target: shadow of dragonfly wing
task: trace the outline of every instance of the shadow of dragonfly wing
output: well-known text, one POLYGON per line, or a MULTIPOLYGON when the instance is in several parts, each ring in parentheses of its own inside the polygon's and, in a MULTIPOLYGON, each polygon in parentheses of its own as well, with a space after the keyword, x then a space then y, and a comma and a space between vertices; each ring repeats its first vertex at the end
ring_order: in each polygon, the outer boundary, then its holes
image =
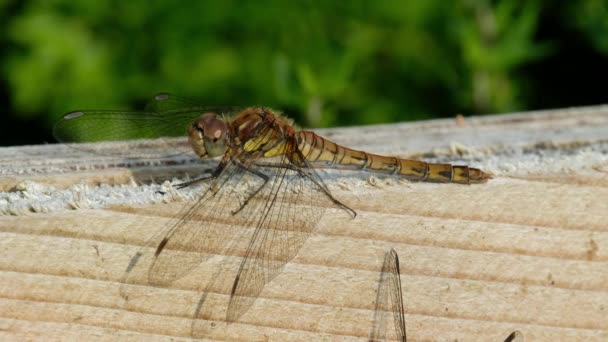
POLYGON ((401 286, 398 255, 393 248, 386 252, 379 279, 372 330, 370 336, 370 341, 383 341, 388 340, 407 341, 406 332, 403 300, 401 286), (390 337, 390 333, 387 327, 393 321, 394 331, 394 335, 390 337))

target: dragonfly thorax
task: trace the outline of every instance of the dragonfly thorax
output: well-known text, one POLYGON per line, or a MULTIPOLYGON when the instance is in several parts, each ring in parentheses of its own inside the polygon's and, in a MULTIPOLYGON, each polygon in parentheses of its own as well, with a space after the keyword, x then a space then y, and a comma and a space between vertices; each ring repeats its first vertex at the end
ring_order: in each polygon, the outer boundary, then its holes
POLYGON ((219 119, 217 114, 209 112, 210 113, 205 113, 195 120, 188 130, 189 141, 196 154, 201 158, 222 156, 226 152, 229 138, 229 130, 225 120, 219 119))

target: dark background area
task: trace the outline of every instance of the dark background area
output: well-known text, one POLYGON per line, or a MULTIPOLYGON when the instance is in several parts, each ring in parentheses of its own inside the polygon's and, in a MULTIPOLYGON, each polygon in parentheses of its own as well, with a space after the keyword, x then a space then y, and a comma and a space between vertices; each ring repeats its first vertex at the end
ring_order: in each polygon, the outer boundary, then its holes
POLYGON ((495 113, 608 103, 606 92, 608 41, 608 5, 606 1, 592 0, 569 2, 511 0, 495 1, 453 1, 433 0, 368 2, 258 1, 177 2, 171 1, 94 1, 44 0, 0 1, 0 146, 53 142, 52 126, 64 113, 78 109, 112 109, 141 110, 153 94, 163 91, 200 99, 201 105, 266 105, 283 111, 301 126, 312 127, 366 124, 495 113))

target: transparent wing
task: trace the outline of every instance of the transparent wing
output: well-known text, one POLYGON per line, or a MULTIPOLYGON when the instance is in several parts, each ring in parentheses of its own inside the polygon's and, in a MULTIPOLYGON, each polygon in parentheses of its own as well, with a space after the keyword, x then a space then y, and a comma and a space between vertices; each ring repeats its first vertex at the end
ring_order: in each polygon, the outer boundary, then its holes
MULTIPOLYGON (((248 171, 241 166, 232 162, 229 157, 225 157, 218 167, 219 174, 205 182, 200 196, 196 202, 187 204, 175 217, 172 222, 146 242, 132 258, 122 279, 121 295, 129 301, 131 285, 148 285, 160 287, 168 287, 176 280, 181 278, 203 262, 217 255, 231 254, 235 241, 248 241, 254 229, 250 228, 260 215, 263 203, 258 200, 243 206, 245 200, 264 184, 264 179, 248 171)), ((206 273, 211 274, 215 270, 209 269, 206 273)))
MULTIPOLYGON (((89 110, 77 111, 66 114, 54 127, 53 133, 56 139, 61 142, 89 142, 118 141, 138 139, 154 139, 164 137, 186 137, 187 129, 195 119, 205 112, 213 111, 220 113, 228 113, 230 109, 220 108, 204 107, 196 104, 192 101, 165 92, 154 96, 147 106, 145 111, 140 112, 97 110, 89 110)), ((162 140, 155 143, 172 148, 168 151, 168 155, 179 154, 190 150, 184 139, 182 144, 168 140, 162 140)), ((124 154, 110 148, 105 152, 93 146, 76 146, 75 148, 99 154, 114 154, 123 156, 124 154)))
POLYGON ((146 107, 146 111, 139 112, 96 110, 77 111, 66 114, 54 127, 54 135, 60 142, 91 142, 139 139, 151 139, 161 137, 171 137, 184 136, 189 125, 208 108, 199 106, 170 94, 163 93, 155 95, 146 107))
POLYGON ((233 113, 241 108, 233 107, 220 107, 202 106, 203 101, 196 99, 178 96, 174 94, 163 92, 164 93, 159 93, 153 96, 151 100, 146 104, 145 109, 146 112, 165 113, 170 113, 174 111, 178 112, 184 109, 189 109, 194 111, 207 112, 212 111, 218 114, 224 114, 233 113))
MULTIPOLYGON (((249 244, 233 285, 227 313, 227 321, 236 321, 251 306, 262 290, 264 286, 279 274, 287 263, 294 258, 316 226, 326 208, 337 205, 346 208, 332 197, 320 178, 312 168, 301 168, 291 162, 284 156, 274 167, 267 165, 263 168, 270 171, 272 176, 265 189, 256 199, 265 202, 262 208, 261 214, 257 219, 255 231, 249 244)), ((298 152, 297 144, 294 140, 288 144, 287 149, 298 152)))
MULTIPOLYGON (((206 188, 197 202, 180 211, 174 224, 169 225, 149 241, 134 256, 128 267, 123 281, 125 290, 130 290, 130 284, 141 284, 165 287, 187 274, 195 267, 215 255, 244 255, 235 279, 234 272, 228 284, 219 284, 217 289, 215 278, 229 279, 224 271, 208 270, 206 274, 214 274, 210 283, 216 284, 212 286, 203 286, 205 293, 212 292, 224 293, 232 289, 227 315, 229 321, 235 321, 248 309, 267 283, 273 279, 298 252, 315 227, 327 207, 338 204, 312 168, 303 168, 291 163, 285 155, 273 158, 266 158, 260 164, 254 155, 233 155, 241 148, 237 147, 227 152, 219 167, 219 172, 206 188)), ((287 150, 299 152, 296 140, 286 142, 287 150)), ((269 125, 256 134, 272 136, 268 133, 275 128, 269 125)), ((130 298, 128 291, 121 290, 123 297, 130 298)), ((260 143, 265 139, 251 139, 260 143)), ((254 152, 258 146, 250 146, 254 152)), ((200 307, 206 301, 204 295, 200 307)), ((203 308, 197 308, 197 314, 203 308)))
MULTIPOLYGON (((168 225, 151 239, 135 254, 126 270, 120 294, 129 301, 132 284, 166 287, 215 255, 246 255, 238 273, 243 274, 239 283, 237 295, 247 295, 253 302, 265 284, 277 275, 286 263, 294 257, 316 225, 327 205, 319 196, 318 185, 310 180, 310 176, 303 177, 304 171, 290 164, 285 157, 269 158, 266 167, 255 166, 255 158, 248 159, 245 155, 235 156, 230 149, 220 164, 218 176, 212 179, 195 203, 187 206, 177 214, 174 223, 168 225)), ((218 275, 217 269, 208 269, 204 274, 214 274, 211 281, 213 286, 202 286, 205 292, 227 292, 234 281, 234 272, 228 284, 217 284, 215 277, 227 278, 224 272, 218 275)), ((238 317, 250 306, 235 298, 235 309, 230 311, 230 316, 238 317)), ((260 135, 274 128, 267 127, 260 135)))
POLYGON ((406 334, 403 300, 400 279, 399 262, 398 255, 392 247, 390 251, 386 252, 380 276, 375 307, 374 318, 370 341, 383 341, 389 338, 387 327, 390 321, 389 316, 392 315, 395 334, 394 337, 399 341, 407 341, 406 334))

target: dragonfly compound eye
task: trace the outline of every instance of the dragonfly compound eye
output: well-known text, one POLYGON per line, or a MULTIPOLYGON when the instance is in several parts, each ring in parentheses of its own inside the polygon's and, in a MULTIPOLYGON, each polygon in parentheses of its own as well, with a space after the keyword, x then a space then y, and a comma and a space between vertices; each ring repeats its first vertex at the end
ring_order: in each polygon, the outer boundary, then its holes
POLYGON ((202 136, 204 148, 208 156, 213 157, 220 156, 224 154, 227 148, 228 138, 228 127, 226 123, 222 118, 218 118, 218 115, 214 113, 205 113, 198 119, 196 124, 198 129, 202 131, 202 136))
POLYGON ((196 154, 200 157, 215 157, 221 155, 223 155, 226 150, 228 136, 227 138, 228 127, 224 120, 220 119, 216 113, 208 112, 203 114, 197 119, 196 119, 188 130, 189 141, 196 154))
POLYGON ((223 139, 226 135, 228 128, 224 120, 218 119, 216 113, 206 113, 201 116, 200 120, 202 124, 203 137, 213 142, 217 142, 218 140, 223 139))

